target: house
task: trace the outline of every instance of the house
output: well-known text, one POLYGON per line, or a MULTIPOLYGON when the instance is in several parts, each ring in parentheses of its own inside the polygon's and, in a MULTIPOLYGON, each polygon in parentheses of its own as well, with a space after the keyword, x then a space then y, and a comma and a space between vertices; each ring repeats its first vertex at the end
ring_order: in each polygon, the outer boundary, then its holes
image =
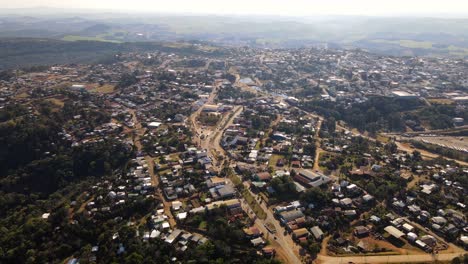
POLYGON ((407 232, 413 232, 415 228, 409 224, 408 223, 404 223, 402 226, 403 230, 405 230, 407 232))
POLYGON ((224 178, 216 177, 211 177, 210 179, 206 180, 207 187, 210 188, 218 186, 224 185, 226 182, 224 178))
POLYGON ((149 123, 148 124, 148 128, 154 129, 159 127, 159 125, 160 127, 162 123, 158 122, 151 122, 149 123))
POLYGON ((257 227, 251 226, 253 227, 243 229, 244 232, 248 237, 253 238, 261 237, 263 234, 257 227))
POLYGON ((176 211, 180 210, 180 209, 182 206, 183 205, 182 202, 178 201, 173 201, 171 206, 172 210, 176 211))
POLYGON ((446 218, 439 216, 435 216, 437 217, 433 217, 430 219, 432 223, 434 223, 438 225, 442 226, 446 224, 447 224, 447 219, 444 219, 446 218))
POLYGON ((258 173, 257 173, 253 176, 254 180, 261 181, 270 181, 272 178, 271 174, 268 172, 260 172, 258 173))
POLYGON ((265 241, 260 237, 256 237, 258 238, 255 238, 251 240, 250 241, 254 247, 258 247, 257 246, 265 244, 265 241))
POLYGON ((308 237, 310 235, 309 231, 305 228, 299 228, 301 229, 297 229, 292 232, 292 235, 293 239, 297 239, 296 240, 302 237, 308 237))
POLYGON ((374 199, 375 198, 371 195, 369 194, 367 194, 362 197, 362 198, 364 202, 368 204, 372 202, 374 199))
POLYGON ((368 228, 364 226, 357 226, 356 228, 355 226, 354 232, 355 236, 360 237, 364 237, 368 236, 370 232, 369 228, 368 228))
POLYGON ((342 205, 344 207, 351 207, 352 205, 352 199, 348 198, 344 198, 339 201, 340 205, 342 205))
POLYGON ((324 235, 323 231, 321 230, 319 226, 315 226, 311 228, 311 232, 317 241, 318 240, 322 240, 324 235))
POLYGON ((172 231, 172 232, 165 240, 166 243, 172 244, 178 239, 181 234, 182 236, 182 230, 176 229, 172 231))

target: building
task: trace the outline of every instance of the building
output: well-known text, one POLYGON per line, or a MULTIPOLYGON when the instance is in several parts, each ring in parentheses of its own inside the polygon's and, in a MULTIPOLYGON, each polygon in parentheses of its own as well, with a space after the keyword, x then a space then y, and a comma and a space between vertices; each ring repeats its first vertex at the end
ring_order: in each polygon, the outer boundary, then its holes
POLYGON ((418 96, 414 94, 404 91, 393 91, 392 94, 393 95, 398 98, 405 99, 414 99, 418 98, 418 96))
POLYGON ((321 230, 319 226, 315 226, 311 228, 311 232, 317 241, 318 240, 322 240, 324 235, 323 231, 321 230))
POLYGON ((314 187, 318 187, 331 181, 331 178, 321 174, 306 170, 301 170, 294 176, 294 180, 301 184, 302 185, 308 188, 314 187))
POLYGON ((218 112, 219 108, 218 105, 208 105, 208 104, 204 106, 202 111, 205 112, 218 112))
POLYGON ((293 239, 298 239, 302 237, 308 237, 310 235, 309 231, 305 228, 299 228, 301 229, 297 229, 292 232, 292 235, 293 239))
POLYGON ((398 239, 404 236, 405 234, 403 232, 392 226, 388 226, 384 228, 385 231, 394 237, 398 239))
POLYGON ((182 233, 182 230, 176 229, 165 239, 165 241, 166 243, 173 244, 179 237, 182 233))
POLYGON ((301 218, 305 216, 304 215, 301 210, 292 210, 294 211, 289 211, 281 212, 279 215, 280 220, 283 224, 287 224, 287 223, 297 219, 297 218, 301 218))
POLYGON ((367 227, 363 226, 357 226, 356 228, 355 226, 354 232, 355 236, 360 237, 364 237, 368 235, 370 231, 367 227))
POLYGON ((212 188, 209 190, 212 197, 216 200, 225 199, 234 197, 236 193, 234 189, 234 188, 229 185, 220 185, 222 186, 217 186, 212 188))
POLYGON ((272 178, 271 174, 268 172, 260 172, 258 173, 257 173, 253 176, 254 180, 261 181, 270 181, 272 178))

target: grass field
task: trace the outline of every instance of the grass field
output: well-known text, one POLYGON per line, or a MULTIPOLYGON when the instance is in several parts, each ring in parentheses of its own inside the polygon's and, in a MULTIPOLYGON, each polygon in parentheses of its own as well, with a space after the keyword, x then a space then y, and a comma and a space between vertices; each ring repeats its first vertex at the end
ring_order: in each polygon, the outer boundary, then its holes
POLYGON ((253 196, 252 195, 249 190, 245 189, 243 191, 243 196, 254 212, 257 216, 259 218, 263 220, 266 219, 267 216, 265 212, 260 206, 253 196))
MULTIPOLYGON (((270 159, 269 161, 269 165, 275 167, 276 167, 276 164, 279 159, 284 158, 284 156, 280 155, 273 154, 270 159)), ((287 164, 284 165, 287 166, 287 164)))
POLYGON ((97 85, 95 88, 91 89, 91 92, 101 93, 104 94, 113 93, 115 89, 115 87, 114 85, 106 84, 102 86, 97 85))
POLYGON ((371 40, 371 42, 377 43, 388 44, 399 45, 400 47, 414 49, 419 49, 434 50, 434 52, 441 51, 445 51, 454 56, 468 56, 468 48, 466 48, 455 46, 452 45, 445 48, 438 48, 433 44, 436 44, 429 41, 400 40, 394 40, 378 39, 371 40))
POLYGON ((402 40, 391 40, 379 39, 375 39, 377 40, 372 40, 372 42, 379 43, 385 43, 398 45, 402 47, 411 48, 416 48, 431 49, 433 44, 431 42, 425 41, 402 40))
POLYGON ((429 102, 433 104, 438 104, 449 105, 454 103, 454 101, 450 99, 441 98, 439 99, 428 99, 429 102))
POLYGON ((377 135, 377 138, 376 139, 381 142, 386 143, 388 143, 389 142, 389 138, 382 135, 377 135))
POLYGON ((25 92, 19 94, 15 97, 18 99, 22 99, 31 97, 28 95, 30 94, 28 94, 25 92))
POLYGON ((61 100, 55 98, 51 98, 46 100, 52 103, 57 106, 62 107, 64 106, 64 102, 61 100))

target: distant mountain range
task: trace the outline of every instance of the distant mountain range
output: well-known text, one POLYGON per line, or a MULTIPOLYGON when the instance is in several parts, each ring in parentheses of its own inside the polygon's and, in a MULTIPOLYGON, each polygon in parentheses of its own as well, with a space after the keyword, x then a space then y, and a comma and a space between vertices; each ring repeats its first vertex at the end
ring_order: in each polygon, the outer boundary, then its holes
POLYGON ((468 18, 381 17, 331 16, 320 17, 220 16, 196 15, 128 14, 86 10, 76 10, 72 11, 43 8, 35 9, 0 9, 0 38, 24 37, 33 38, 49 38, 70 41, 90 40, 119 43, 128 42, 195 40, 208 41, 224 45, 249 45, 263 47, 288 47, 323 46, 345 48, 360 48, 379 53, 394 55, 441 56, 468 57, 468 18))

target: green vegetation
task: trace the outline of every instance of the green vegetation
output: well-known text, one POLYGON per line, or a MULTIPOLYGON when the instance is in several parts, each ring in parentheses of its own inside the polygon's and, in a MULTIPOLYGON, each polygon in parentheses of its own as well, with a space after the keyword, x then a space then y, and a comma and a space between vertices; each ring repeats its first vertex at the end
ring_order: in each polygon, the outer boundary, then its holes
POLYGON ((217 99, 221 100, 232 99, 245 99, 243 100, 254 98, 256 94, 246 91, 241 90, 243 89, 233 87, 231 86, 227 86, 219 91, 217 99))
POLYGON ((228 210, 226 206, 219 207, 203 214, 199 214, 192 217, 186 222, 186 228, 190 229, 199 227, 204 223, 209 222, 205 230, 200 230, 211 239, 210 241, 190 252, 185 254, 191 256, 188 258, 195 260, 193 263, 256 263, 273 264, 280 263, 276 260, 268 260, 261 257, 256 253, 256 249, 251 247, 249 239, 244 234, 243 229, 249 226, 249 223, 238 219, 228 221, 229 215, 228 210))
POLYGON ((223 55, 223 51, 216 49, 208 49, 203 46, 186 45, 178 46, 171 46, 170 43, 147 42, 119 43, 90 40, 67 41, 48 39, 13 38, 9 39, 0 39, 0 69, 21 68, 29 66, 46 65, 77 63, 93 63, 112 62, 116 60, 114 55, 123 52, 137 52, 154 51, 177 52, 183 54, 197 54, 205 56, 219 55, 223 55))
POLYGON ((403 40, 391 40, 375 39, 377 40, 372 40, 373 42, 378 43, 386 43, 399 45, 402 47, 411 48, 415 48, 430 49, 434 46, 433 45, 431 42, 427 41, 423 41, 403 40))
POLYGON ((266 219, 267 216, 265 212, 258 203, 252 195, 248 189, 243 189, 242 192, 242 194, 245 199, 257 217, 263 220, 266 219))
MULTIPOLYGON (((102 225, 96 225, 90 220, 78 214, 76 219, 70 219, 71 201, 83 199, 80 196, 99 180, 112 175, 114 170, 122 168, 133 152, 127 146, 111 138, 105 141, 82 145, 72 148, 69 143, 60 136, 61 131, 73 123, 73 116, 80 114, 85 117, 81 124, 85 130, 109 121, 109 116, 102 112, 85 109, 75 102, 66 101, 63 108, 46 101, 37 101, 38 114, 32 114, 24 106, 12 105, 0 110, 0 143, 3 147, 0 153, 0 204, 1 214, 0 263, 32 263, 59 262, 74 254, 89 254, 90 246, 99 243, 103 246, 102 254, 108 253, 109 262, 113 257, 112 248, 105 249, 111 240, 111 232, 120 225, 109 219, 103 219, 102 225), (51 212, 49 219, 42 219, 41 214, 51 212), (81 224, 76 226, 72 220, 76 220, 81 224)), ((122 209, 121 215, 148 210, 149 201, 141 200, 122 209)), ((138 242, 129 238, 129 244, 138 242)))
POLYGON ((429 144, 419 141, 413 140, 409 141, 412 143, 414 147, 438 154, 442 155, 442 156, 450 158, 468 162, 468 156, 464 153, 460 151, 454 150, 456 149, 451 149, 431 144, 429 144))
POLYGON ((201 113, 199 117, 198 116, 198 120, 202 125, 207 126, 214 126, 221 120, 221 116, 216 114, 206 113, 201 113))
MULTIPOLYGON (((422 125, 427 128, 434 129, 445 129, 453 127, 452 118, 457 117, 468 118, 466 113, 461 114, 456 111, 455 106, 451 105, 426 105, 418 99, 403 99, 387 97, 371 97, 366 102, 354 104, 350 106, 338 105, 331 102, 315 100, 304 102, 302 106, 307 110, 315 111, 329 119, 333 118, 337 120, 342 120, 361 131, 367 131, 373 135, 377 134, 378 131, 401 132, 405 132, 407 126, 417 131, 423 129, 422 125)), ((324 123, 324 127, 329 126, 333 130, 334 126, 332 120, 328 123, 324 123)))

